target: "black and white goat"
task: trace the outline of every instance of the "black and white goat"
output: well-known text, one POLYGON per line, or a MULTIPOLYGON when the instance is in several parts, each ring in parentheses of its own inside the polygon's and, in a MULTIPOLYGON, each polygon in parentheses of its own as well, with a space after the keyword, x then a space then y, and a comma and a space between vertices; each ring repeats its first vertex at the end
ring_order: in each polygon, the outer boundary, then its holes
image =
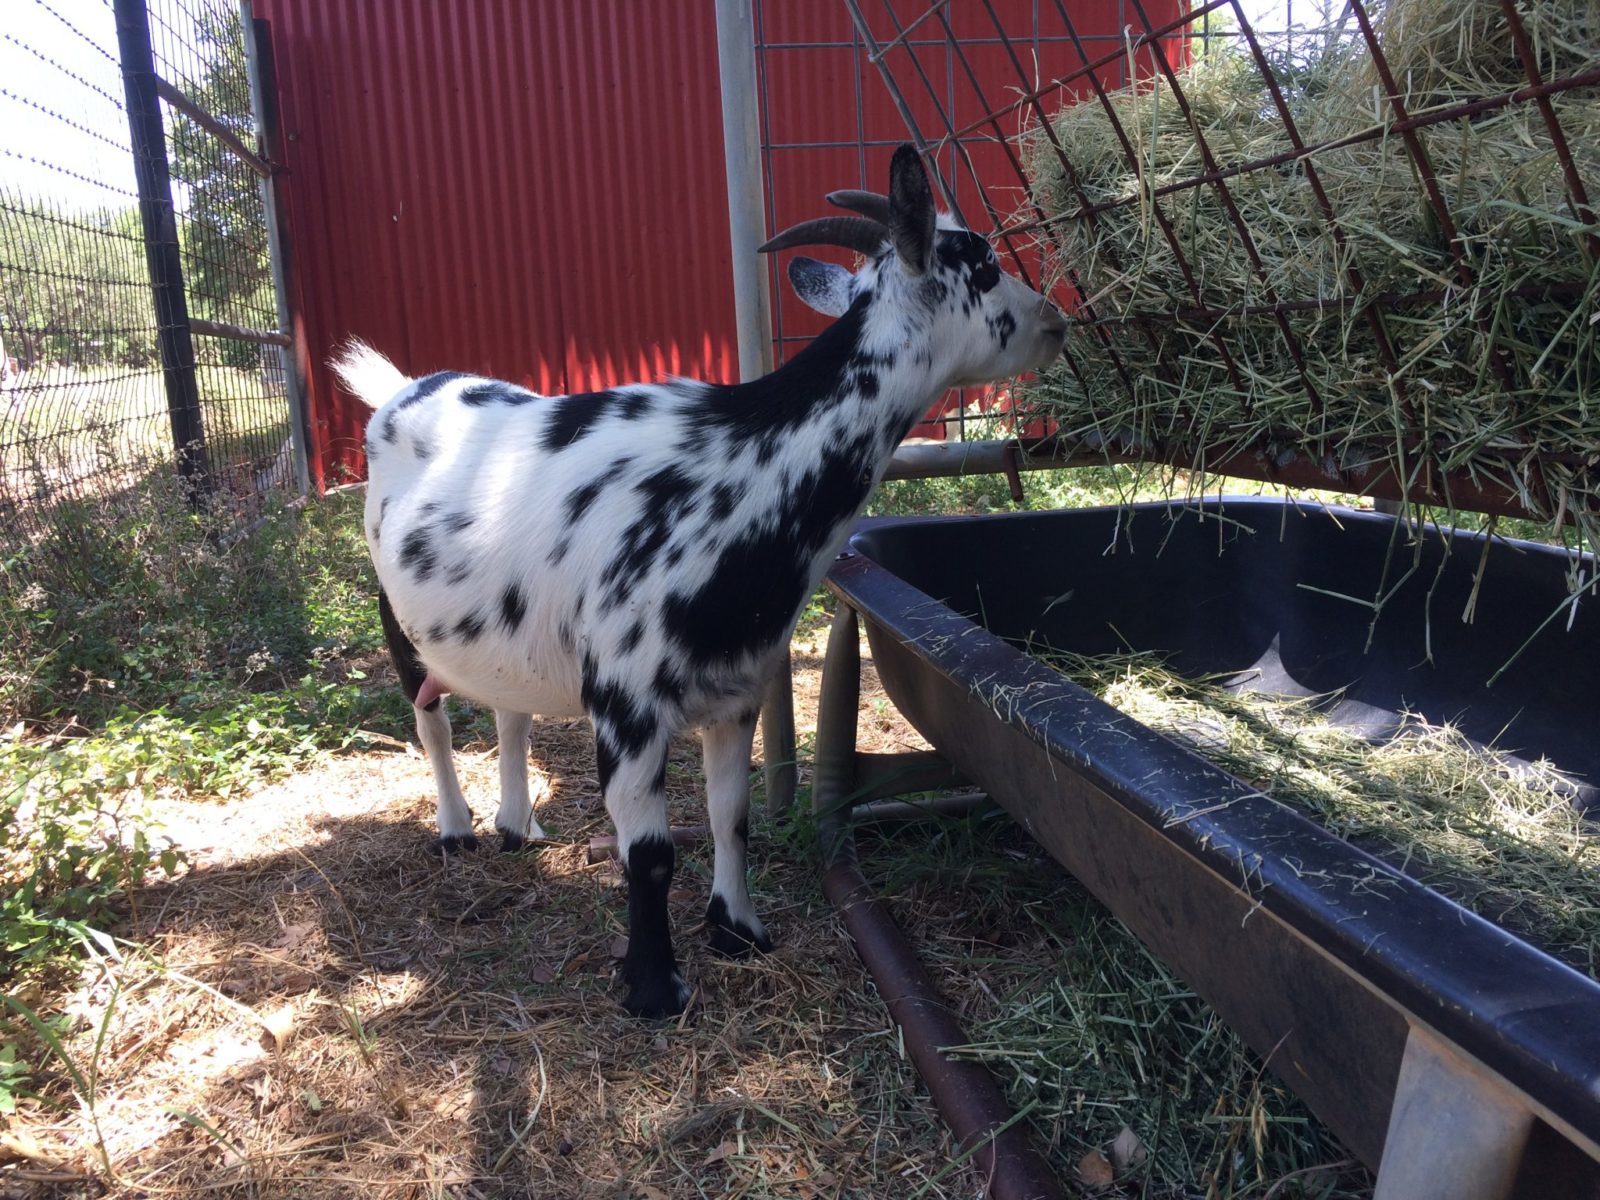
POLYGON ((764 252, 813 243, 845 246, 867 256, 859 271, 796 257, 788 274, 804 301, 838 320, 780 370, 752 383, 728 386, 682 380, 546 398, 506 383, 447 371, 409 381, 372 349, 356 344, 335 365, 349 390, 375 407, 365 436, 370 476, 365 519, 386 636, 436 778, 440 847, 474 847, 473 820, 456 778, 442 694, 455 690, 496 708, 501 788, 496 826, 507 849, 544 835, 531 813, 526 778, 530 714, 592 720, 600 781, 628 880, 630 936, 623 971, 628 1012, 653 1018, 681 1012, 689 992, 676 966, 666 903, 675 860, 666 818, 664 764, 668 738, 691 727, 701 730, 716 865, 706 918, 713 947, 733 955, 771 946, 746 888, 748 773, 758 701, 799 615, 905 434, 943 390, 1041 367, 1060 353, 1067 324, 1047 300, 1001 270, 987 240, 937 213, 917 152, 903 145, 892 158, 889 195, 840 191, 828 199, 861 214, 811 220, 772 239, 764 252))

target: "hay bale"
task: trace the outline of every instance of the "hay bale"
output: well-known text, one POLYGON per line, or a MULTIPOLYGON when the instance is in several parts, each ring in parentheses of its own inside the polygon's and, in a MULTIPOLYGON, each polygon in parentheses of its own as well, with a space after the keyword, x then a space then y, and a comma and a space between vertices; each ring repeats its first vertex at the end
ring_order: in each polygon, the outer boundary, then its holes
MULTIPOLYGON (((1216 185, 1204 184, 1155 198, 1154 191, 1205 172, 1200 145, 1166 84, 1148 81, 1112 95, 1111 104, 1134 150, 1132 164, 1101 103, 1063 108, 1050 122, 1055 144, 1040 127, 1024 134, 1025 159, 1035 193, 1056 222, 1049 247, 1055 271, 1075 269, 1107 335, 1074 338, 1076 372, 1060 366, 1024 393, 1069 436, 1211 455, 1250 446, 1348 468, 1384 460, 1409 479, 1423 462, 1508 486, 1532 512, 1575 524, 1600 549, 1600 271, 1543 116, 1528 102, 1431 125, 1418 133, 1457 234, 1450 241, 1379 88, 1373 58, 1361 43, 1329 37, 1282 76, 1292 116, 1306 142, 1319 145, 1376 130, 1379 135, 1226 180, 1245 229, 1231 219, 1216 185), (1327 223, 1310 185, 1314 170, 1344 237, 1327 223), (1288 337, 1275 314, 1248 310, 1310 301, 1323 306, 1286 312, 1288 337), (1392 344, 1397 370, 1386 364, 1380 337, 1392 344), (1092 217, 1084 208, 1121 201, 1092 217)), ((1378 14, 1385 51, 1411 113, 1509 92, 1527 83, 1496 0, 1393 0, 1378 14)), ((1248 52, 1236 47, 1205 55, 1179 73, 1180 85, 1216 161, 1226 166, 1289 153, 1292 141, 1248 52)), ((1546 0, 1524 7, 1524 20, 1547 80, 1600 66, 1600 7, 1591 0, 1546 0)), ((1592 202, 1600 203, 1600 89, 1590 87, 1550 98, 1592 202)))

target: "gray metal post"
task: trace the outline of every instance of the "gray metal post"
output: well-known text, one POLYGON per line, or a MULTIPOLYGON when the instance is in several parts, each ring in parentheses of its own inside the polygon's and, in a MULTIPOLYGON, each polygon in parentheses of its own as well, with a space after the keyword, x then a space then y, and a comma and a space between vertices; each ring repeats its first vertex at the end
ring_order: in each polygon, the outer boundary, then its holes
MULTIPOLYGON (((716 9, 724 141, 740 376, 743 381, 761 377, 773 370, 772 327, 767 262, 756 250, 766 239, 754 35, 751 0, 717 0, 716 9)), ((762 722, 768 812, 788 811, 794 801, 796 742, 794 725, 791 666, 787 654, 763 701, 762 722)))
POLYGON ((209 468, 195 369, 195 361, 171 187, 171 181, 145 0, 116 0, 113 4, 147 261, 158 327, 158 344, 162 362, 169 417, 179 470, 191 487, 191 499, 198 503, 209 488, 209 468))
MULTIPOLYGON (((283 231, 277 208, 275 179, 269 176, 261 180, 267 239, 279 330, 290 337, 291 345, 279 349, 284 368, 290 419, 290 441, 297 489, 302 496, 310 490, 308 450, 309 421, 306 382, 302 366, 304 349, 298 344, 289 299, 289 266, 283 231)), ((241 0, 241 19, 253 116, 259 153, 270 161, 275 150, 278 130, 274 68, 264 22, 254 19, 252 0, 241 0)))

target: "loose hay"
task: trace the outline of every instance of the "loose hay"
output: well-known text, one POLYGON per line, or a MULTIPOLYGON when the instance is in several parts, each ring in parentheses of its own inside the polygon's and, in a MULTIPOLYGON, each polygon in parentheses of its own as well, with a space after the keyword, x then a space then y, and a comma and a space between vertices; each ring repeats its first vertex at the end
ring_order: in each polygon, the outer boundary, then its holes
MULTIPOLYGON (((1385 461, 1406 482, 1459 470, 1508 488, 1528 509, 1600 546, 1600 258, 1593 252, 1597 233, 1573 202, 1551 135, 1537 106, 1519 102, 1417 131, 1458 234, 1453 245, 1446 237, 1377 78, 1374 56, 1353 35, 1354 21, 1344 30, 1298 35, 1301 57, 1275 63, 1288 108, 1306 143, 1316 147, 1381 127, 1383 135, 1230 177, 1225 184, 1262 264, 1257 271, 1217 186, 1208 183, 1156 198, 1155 190, 1205 172, 1198 140, 1164 80, 1113 92, 1110 103, 1133 146, 1133 167, 1101 104, 1093 100, 1064 108, 1050 121, 1072 175, 1040 126, 1023 134, 1027 171, 1051 224, 1049 248, 1055 273, 1077 272, 1110 345, 1086 331, 1073 339, 1074 370, 1063 363, 1032 386, 1027 399, 1072 438, 1196 459, 1248 448, 1344 468, 1385 461), (1311 189, 1315 172, 1343 236, 1335 236, 1311 189), (1270 307, 1311 300, 1321 306, 1286 312, 1287 335, 1270 307), (1395 370, 1385 363, 1380 335, 1393 347, 1395 370), (1083 207, 1123 201, 1091 218, 1083 207)), ((1380 37, 1410 117, 1513 91, 1528 84, 1497 0, 1390 0, 1378 13, 1380 37)), ((1212 51, 1177 73, 1197 126, 1223 166, 1293 152, 1290 136, 1247 49, 1234 45, 1212 51)), ((1520 7, 1544 80, 1600 67, 1600 8, 1590 0, 1536 0, 1520 7)), ((1584 86, 1549 97, 1591 202, 1600 202, 1600 88, 1584 86)))

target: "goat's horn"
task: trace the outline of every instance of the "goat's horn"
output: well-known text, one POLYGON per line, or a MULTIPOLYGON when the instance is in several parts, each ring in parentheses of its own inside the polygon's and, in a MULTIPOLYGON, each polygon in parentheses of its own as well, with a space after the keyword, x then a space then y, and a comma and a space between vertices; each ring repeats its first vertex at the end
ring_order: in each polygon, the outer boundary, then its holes
POLYGON ((838 207, 856 212, 887 227, 890 221, 891 206, 887 196, 868 191, 848 189, 830 192, 826 198, 828 202, 838 207))
POLYGON ((823 217, 803 222, 777 235, 758 248, 760 252, 767 253, 798 246, 831 245, 851 249, 869 257, 877 255, 891 238, 888 229, 877 222, 856 217, 823 217))

